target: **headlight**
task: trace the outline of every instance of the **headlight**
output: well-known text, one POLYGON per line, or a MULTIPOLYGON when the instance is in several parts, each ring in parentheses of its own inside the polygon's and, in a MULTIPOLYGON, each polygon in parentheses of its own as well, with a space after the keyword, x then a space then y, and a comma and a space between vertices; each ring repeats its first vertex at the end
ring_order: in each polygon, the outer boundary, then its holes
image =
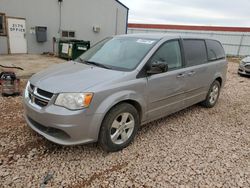
POLYGON ((80 109, 89 107, 90 104, 93 96, 93 93, 63 93, 59 94, 55 102, 55 105, 64 107, 71 110, 78 110, 80 109))
POLYGON ((244 66, 246 63, 247 62, 241 61, 240 64, 244 66))
POLYGON ((30 84, 29 80, 26 85, 24 93, 24 97, 27 98, 29 97, 29 94, 28 89, 30 85, 30 84))

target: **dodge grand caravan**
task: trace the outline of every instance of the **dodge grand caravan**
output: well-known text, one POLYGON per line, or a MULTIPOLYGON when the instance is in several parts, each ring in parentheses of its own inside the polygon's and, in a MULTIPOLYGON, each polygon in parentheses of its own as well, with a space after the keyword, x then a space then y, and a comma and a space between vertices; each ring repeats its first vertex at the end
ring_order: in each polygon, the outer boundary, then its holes
POLYGON ((31 128, 52 142, 63 145, 73 145, 94 142, 98 142, 105 151, 118 151, 129 145, 136 135, 139 126, 173 113, 200 102, 206 108, 211 108, 216 104, 221 90, 226 80, 227 64, 224 51, 219 41, 189 37, 182 37, 159 35, 138 34, 119 36, 105 39, 94 46, 76 60, 52 67, 33 76, 28 82, 24 94, 25 119, 31 128))

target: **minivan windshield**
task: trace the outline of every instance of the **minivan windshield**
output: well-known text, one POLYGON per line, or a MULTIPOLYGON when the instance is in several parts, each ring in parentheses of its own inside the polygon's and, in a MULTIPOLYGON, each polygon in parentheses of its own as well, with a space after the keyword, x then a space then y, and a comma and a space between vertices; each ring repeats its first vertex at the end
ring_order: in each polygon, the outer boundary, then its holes
POLYGON ((127 71, 134 70, 138 66, 140 62, 158 41, 155 39, 136 38, 132 37, 116 37, 114 38, 108 38, 98 43, 82 55, 80 57, 77 61, 83 62, 88 64, 92 64, 99 67, 117 70, 127 71))

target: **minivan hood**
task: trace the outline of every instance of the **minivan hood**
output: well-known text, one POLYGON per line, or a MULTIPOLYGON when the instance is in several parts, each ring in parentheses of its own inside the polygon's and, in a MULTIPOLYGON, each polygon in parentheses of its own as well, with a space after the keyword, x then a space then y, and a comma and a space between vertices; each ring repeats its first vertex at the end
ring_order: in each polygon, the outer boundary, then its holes
POLYGON ((55 93, 70 92, 83 92, 87 91, 90 87, 96 86, 103 83, 107 81, 111 81, 119 78, 126 73, 124 72, 106 69, 94 66, 92 66, 81 63, 71 61, 62 64, 56 65, 50 68, 36 74, 30 79, 30 83, 41 89, 47 91, 55 93))

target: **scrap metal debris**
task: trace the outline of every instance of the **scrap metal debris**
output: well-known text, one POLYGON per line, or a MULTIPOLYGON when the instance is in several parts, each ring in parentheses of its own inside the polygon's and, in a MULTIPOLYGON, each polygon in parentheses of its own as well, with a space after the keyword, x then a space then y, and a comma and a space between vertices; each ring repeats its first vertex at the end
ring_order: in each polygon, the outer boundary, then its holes
POLYGON ((48 172, 47 174, 42 181, 40 185, 40 188, 45 188, 45 187, 52 178, 53 178, 54 172, 48 172))
POLYGON ((16 66, 5 66, 0 64, 0 67, 5 68, 11 69, 15 69, 24 70, 23 68, 16 66))
POLYGON ((18 95, 20 94, 20 80, 21 79, 17 78, 16 73, 8 71, 10 72, 4 72, 0 73, 0 78, 1 92, 3 96, 18 95))

